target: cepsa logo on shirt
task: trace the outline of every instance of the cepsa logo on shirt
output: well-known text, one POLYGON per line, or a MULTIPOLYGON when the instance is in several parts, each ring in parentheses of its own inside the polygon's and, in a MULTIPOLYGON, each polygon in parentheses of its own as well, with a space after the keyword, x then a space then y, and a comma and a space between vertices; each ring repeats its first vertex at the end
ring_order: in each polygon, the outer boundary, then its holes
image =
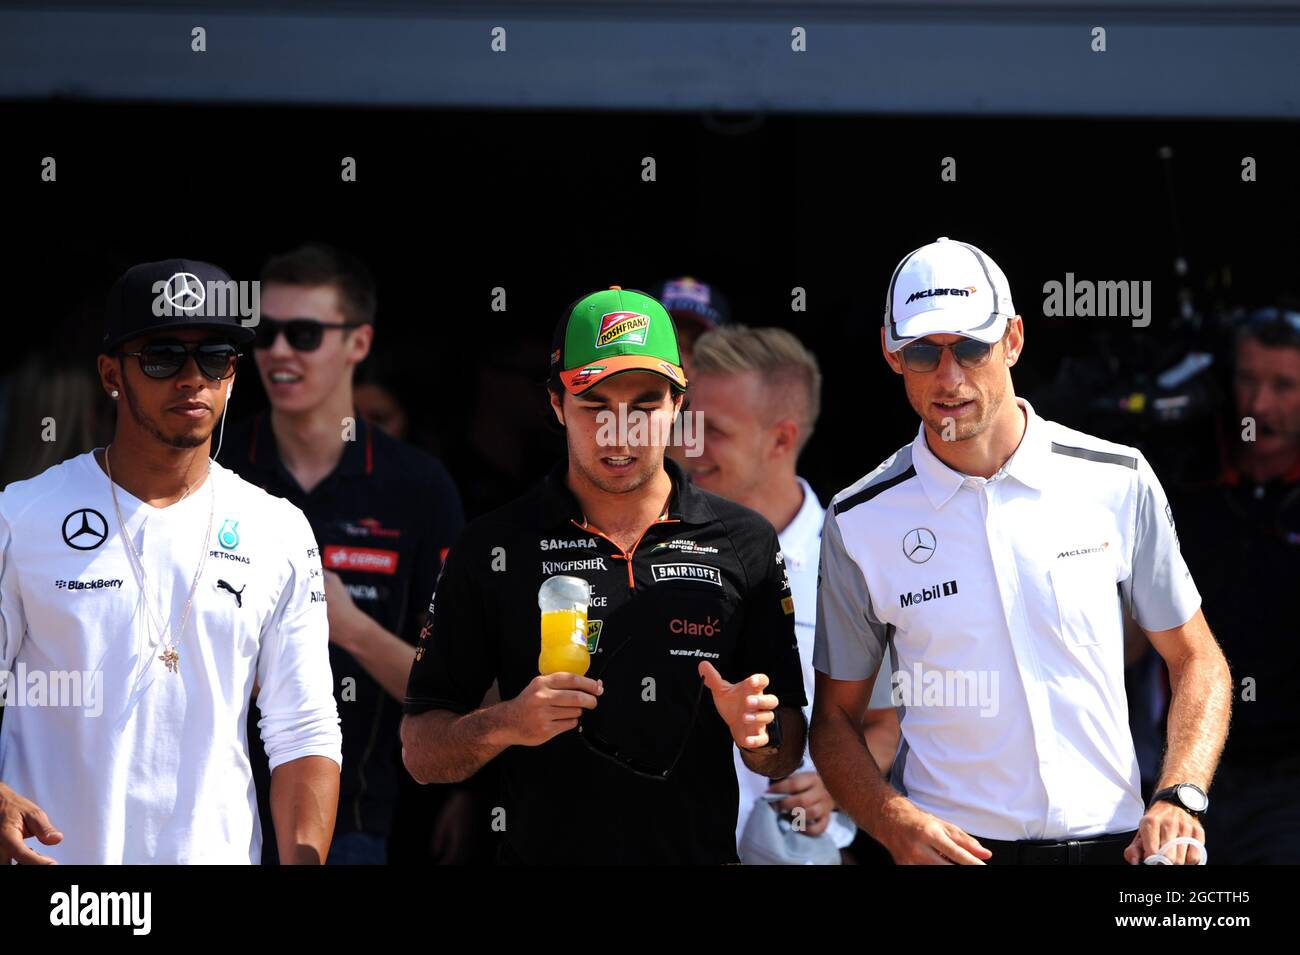
POLYGON ((392 550, 334 545, 324 547, 323 562, 328 569, 395 575, 397 571, 399 553, 392 550))

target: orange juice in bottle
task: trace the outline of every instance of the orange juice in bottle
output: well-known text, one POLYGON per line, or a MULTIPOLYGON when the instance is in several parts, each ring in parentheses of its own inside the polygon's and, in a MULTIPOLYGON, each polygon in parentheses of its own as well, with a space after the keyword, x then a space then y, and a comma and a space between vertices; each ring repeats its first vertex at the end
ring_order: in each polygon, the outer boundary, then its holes
POLYGON ((557 672, 585 675, 590 664, 586 635, 589 588, 585 580, 570 576, 555 576, 544 581, 539 591, 539 606, 541 610, 541 645, 539 657, 539 673, 544 675, 557 672))

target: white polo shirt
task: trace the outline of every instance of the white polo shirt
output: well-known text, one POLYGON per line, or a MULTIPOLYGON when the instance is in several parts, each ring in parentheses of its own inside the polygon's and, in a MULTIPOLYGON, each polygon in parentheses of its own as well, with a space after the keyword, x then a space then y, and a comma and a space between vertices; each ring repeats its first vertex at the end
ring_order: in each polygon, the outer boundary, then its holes
POLYGON ((1040 419, 1024 399, 1016 399, 1028 419, 1022 443, 1000 471, 988 480, 955 472, 932 454, 922 424, 914 441, 832 500, 823 536, 814 665, 835 680, 864 680, 889 649, 902 735, 890 782, 920 807, 976 836, 1005 840, 1081 838, 1135 829, 1144 811, 1124 689, 1123 618, 1126 608, 1145 631, 1167 630, 1187 622, 1201 601, 1181 554, 1165 494, 1141 452, 1040 419))
POLYGON ((341 764, 341 739, 328 656, 328 626, 320 559, 311 529, 300 510, 254 486, 214 462, 209 477, 187 499, 166 508, 154 508, 118 487, 122 516, 144 564, 155 618, 178 626, 197 566, 216 491, 209 552, 187 625, 178 642, 179 670, 169 672, 121 536, 106 474, 88 452, 0 493, 0 683, 8 682, 0 751, 0 780, 41 807, 65 838, 58 846, 31 845, 61 863, 247 863, 260 861, 261 837, 246 736, 247 717, 254 681, 260 683, 261 732, 272 767, 304 756, 321 755, 341 764))
MULTIPOLYGON (((812 487, 802 478, 798 478, 803 494, 803 502, 795 517, 778 536, 794 603, 796 635, 806 698, 812 702, 815 684, 812 661, 816 613, 816 581, 822 529, 826 513, 812 487)), ((733 747, 740 796, 737 826, 738 845, 756 799, 765 794, 772 780, 749 769, 743 762, 738 748, 733 747)), ((835 845, 841 848, 848 846, 856 836, 856 826, 843 814, 835 812, 827 829, 835 845)), ((817 771, 806 749, 799 772, 817 771)), ((809 717, 810 707, 804 707, 805 719, 809 717)))

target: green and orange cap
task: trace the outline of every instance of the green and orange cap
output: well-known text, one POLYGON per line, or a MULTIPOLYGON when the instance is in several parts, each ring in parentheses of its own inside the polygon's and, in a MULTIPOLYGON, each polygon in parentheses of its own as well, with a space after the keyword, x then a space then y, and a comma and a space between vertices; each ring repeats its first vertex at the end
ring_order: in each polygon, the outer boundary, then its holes
POLYGON ((685 390, 687 382, 681 363, 676 330, 672 318, 660 302, 643 292, 612 286, 608 289, 582 296, 568 308, 556 327, 551 354, 551 372, 569 393, 578 396, 611 376, 631 371, 651 372, 666 378, 677 391, 685 390))

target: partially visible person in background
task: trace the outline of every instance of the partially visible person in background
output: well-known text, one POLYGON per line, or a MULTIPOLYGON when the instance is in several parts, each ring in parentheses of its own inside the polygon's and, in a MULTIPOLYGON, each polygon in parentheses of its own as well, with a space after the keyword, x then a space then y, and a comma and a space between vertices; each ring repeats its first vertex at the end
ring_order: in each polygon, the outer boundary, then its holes
POLYGON ((1232 368, 1236 415, 1223 430, 1223 467, 1216 482, 1186 489, 1175 499, 1184 555, 1202 594, 1205 608, 1232 671, 1235 696, 1231 728, 1215 780, 1216 806, 1204 823, 1215 848, 1214 861, 1231 864, 1300 863, 1300 804, 1294 799, 1300 779, 1300 636, 1295 607, 1296 586, 1300 579, 1300 308, 1270 307, 1248 314, 1235 332, 1232 368))
POLYGON ((684 369, 689 381, 693 351, 696 340, 706 332, 731 324, 731 308, 725 297, 716 287, 687 276, 661 282, 649 288, 649 294, 661 302, 672 317, 677 331, 684 369))
POLYGON ((408 437, 409 419, 406 409, 395 391, 378 378, 368 378, 357 383, 354 389, 354 402, 359 412, 364 419, 391 437, 399 441, 406 441, 408 437))
POLYGON ((399 791, 398 699, 404 693, 427 600, 438 575, 442 555, 462 526, 458 490, 438 460, 393 438, 364 420, 353 400, 353 371, 371 350, 377 298, 369 269, 349 254, 322 244, 308 244, 269 260, 261 272, 261 310, 254 347, 257 367, 271 406, 270 413, 231 427, 224 462, 247 480, 295 504, 306 513, 321 549, 330 631, 330 657, 342 726, 344 763, 335 836, 329 863, 383 864, 389 858, 388 844, 399 791))
POLYGON ((62 461, 88 451, 112 433, 105 427, 106 419, 97 410, 98 387, 94 377, 88 370, 67 365, 40 353, 32 353, 11 373, 0 380, 0 449, 0 489, 15 481, 31 478, 62 461))
POLYGON ((549 341, 544 331, 538 335, 523 326, 495 329, 492 348, 474 356, 472 373, 464 398, 469 412, 463 426, 445 442, 445 457, 458 483, 467 519, 474 519, 516 498, 542 478, 563 447, 562 433, 557 427, 540 384, 546 379, 546 365, 537 358, 545 355, 549 341))
MULTIPOLYGON (((776 527, 794 598, 795 624, 806 695, 811 701, 815 682, 811 665, 815 630, 817 570, 825 511, 811 485, 797 474, 797 461, 812 434, 820 409, 821 375, 816 358, 793 334, 778 328, 755 328, 733 325, 703 334, 695 343, 689 412, 702 414, 703 436, 700 456, 683 458, 687 471, 700 487, 755 509, 776 527)), ((832 811, 835 804, 806 752, 798 772, 776 783, 747 769, 737 751, 735 760, 740 792, 737 837, 741 862, 767 856, 763 835, 775 822, 757 813, 769 812, 767 801, 784 814, 804 809, 807 836, 824 838, 846 851, 858 832, 850 818, 832 811)), ((898 721, 890 699, 890 680, 877 680, 865 728, 883 772, 887 772, 899 734, 898 721)), ((862 856, 889 860, 882 846, 874 854, 867 846, 862 856)), ((848 852, 845 861, 858 861, 848 852)))

